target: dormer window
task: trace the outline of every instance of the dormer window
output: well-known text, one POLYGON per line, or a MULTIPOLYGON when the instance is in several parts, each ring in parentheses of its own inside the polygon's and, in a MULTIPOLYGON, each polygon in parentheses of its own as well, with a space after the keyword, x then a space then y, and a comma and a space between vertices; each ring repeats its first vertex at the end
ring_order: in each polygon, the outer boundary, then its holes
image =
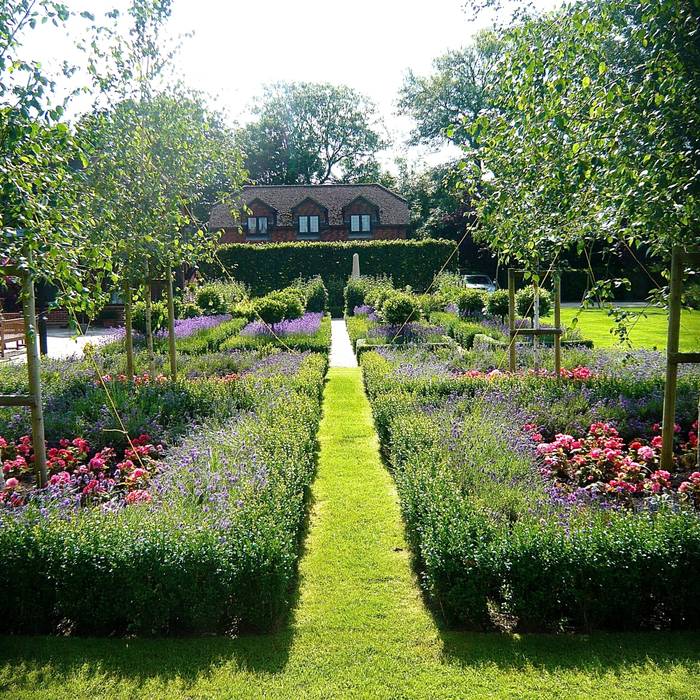
POLYGON ((251 237, 265 237, 268 233, 268 217, 248 217, 247 221, 248 227, 248 235, 251 237))
POLYGON ((367 234, 371 233, 371 216, 368 214, 354 214, 350 216, 350 234, 367 234))
POLYGON ((316 235, 319 233, 320 225, 320 217, 316 215, 310 216, 298 216, 298 233, 301 235, 316 235))

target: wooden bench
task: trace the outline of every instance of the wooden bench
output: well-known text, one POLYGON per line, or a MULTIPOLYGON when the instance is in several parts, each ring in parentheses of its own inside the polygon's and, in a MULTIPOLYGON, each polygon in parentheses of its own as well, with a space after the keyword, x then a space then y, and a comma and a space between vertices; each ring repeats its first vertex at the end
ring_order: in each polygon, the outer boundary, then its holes
POLYGON ((5 349, 9 349, 9 343, 15 343, 16 350, 25 345, 25 326, 22 314, 16 313, 8 313, 6 314, 0 314, 0 357, 5 357, 5 349))

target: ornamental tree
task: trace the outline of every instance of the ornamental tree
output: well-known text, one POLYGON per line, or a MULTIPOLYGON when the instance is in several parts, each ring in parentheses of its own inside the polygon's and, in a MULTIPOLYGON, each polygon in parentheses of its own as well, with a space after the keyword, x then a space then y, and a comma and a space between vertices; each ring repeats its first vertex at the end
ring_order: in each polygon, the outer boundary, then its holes
POLYGON ((642 0, 582 0, 551 14, 522 20, 503 34, 504 51, 496 73, 497 89, 491 95, 490 106, 465 125, 479 142, 478 152, 468 150, 463 166, 476 204, 481 239, 488 242, 504 260, 516 261, 530 271, 550 264, 566 251, 585 252, 595 243, 667 260, 673 244, 696 244, 700 217, 700 25, 692 3, 642 0))
POLYGON ((242 159, 231 132, 224 124, 221 116, 208 110, 201 95, 178 87, 160 87, 169 57, 162 54, 160 32, 170 13, 170 0, 135 0, 128 11, 133 25, 127 37, 112 35, 112 47, 91 57, 91 69, 109 104, 105 109, 99 105, 82 122, 82 134, 91 145, 88 172, 95 194, 91 203, 96 226, 113 252, 116 267, 123 283, 127 330, 126 337, 128 373, 133 376, 133 347, 130 312, 133 291, 142 291, 146 305, 146 333, 152 371, 154 366, 153 339, 150 318, 152 281, 165 277, 168 297, 171 376, 176 376, 172 269, 186 263, 193 264, 213 253, 219 234, 208 232, 194 214, 194 207, 208 187, 213 173, 228 191, 215 194, 220 201, 230 198, 230 192, 237 190, 243 182, 242 159))

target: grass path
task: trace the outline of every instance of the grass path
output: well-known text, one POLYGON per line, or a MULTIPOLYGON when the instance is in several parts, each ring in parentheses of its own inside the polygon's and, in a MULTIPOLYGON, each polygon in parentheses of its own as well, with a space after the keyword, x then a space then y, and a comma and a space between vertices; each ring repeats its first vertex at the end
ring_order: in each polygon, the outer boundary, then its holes
POLYGON ((289 624, 277 634, 237 639, 109 640, 7 637, 0 639, 0 694, 17 700, 41 698, 329 698, 620 698, 700 698, 700 637, 696 635, 608 635, 561 637, 530 635, 512 638, 490 634, 470 634, 440 631, 423 603, 411 569, 392 480, 380 461, 377 440, 359 369, 330 369, 319 439, 321 446, 318 476, 314 485, 310 527, 300 568, 300 596, 289 624))

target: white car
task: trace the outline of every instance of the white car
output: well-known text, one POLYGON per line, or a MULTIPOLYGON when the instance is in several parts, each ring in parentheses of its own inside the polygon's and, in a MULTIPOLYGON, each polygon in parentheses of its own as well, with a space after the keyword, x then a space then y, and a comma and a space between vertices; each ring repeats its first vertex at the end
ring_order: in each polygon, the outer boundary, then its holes
POLYGON ((487 275, 473 274, 464 275, 465 287, 479 290, 480 291, 485 291, 490 293, 496 291, 497 285, 487 275))

